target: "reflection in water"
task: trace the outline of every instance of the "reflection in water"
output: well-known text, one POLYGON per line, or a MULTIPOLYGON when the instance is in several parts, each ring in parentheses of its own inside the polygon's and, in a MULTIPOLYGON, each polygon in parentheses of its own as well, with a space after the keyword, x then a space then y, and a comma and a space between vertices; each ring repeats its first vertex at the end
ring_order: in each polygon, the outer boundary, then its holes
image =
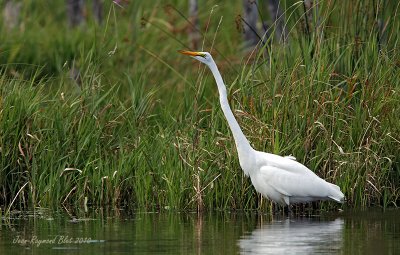
POLYGON ((86 254, 210 254, 364 254, 400 254, 400 210, 343 211, 335 221, 336 214, 328 214, 311 218, 271 219, 270 215, 262 215, 251 212, 234 213, 228 212, 212 212, 203 214, 171 212, 157 213, 138 213, 127 211, 111 211, 96 209, 85 211, 78 211, 66 214, 62 211, 38 210, 33 213, 13 213, 8 217, 0 217, 0 254, 34 255, 39 254, 86 254))
POLYGON ((344 219, 337 219, 333 221, 321 221, 308 218, 302 218, 300 219, 285 219, 281 221, 273 221, 263 225, 250 233, 244 235, 238 242, 243 254, 295 254, 326 253, 340 253, 342 242, 342 236, 344 225, 344 219))

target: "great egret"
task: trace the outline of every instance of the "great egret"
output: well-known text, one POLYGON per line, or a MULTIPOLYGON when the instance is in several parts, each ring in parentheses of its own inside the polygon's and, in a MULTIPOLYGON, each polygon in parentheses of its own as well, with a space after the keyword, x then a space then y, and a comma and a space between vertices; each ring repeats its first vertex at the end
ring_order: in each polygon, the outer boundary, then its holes
POLYGON ((230 108, 227 97, 227 91, 220 73, 210 53, 206 52, 196 52, 179 50, 180 53, 190 56, 199 61, 207 65, 210 69, 215 79, 219 93, 220 104, 234 138, 238 154, 240 165, 246 176, 250 176, 252 183, 256 190, 264 196, 283 206, 297 203, 301 203, 322 200, 332 200, 340 203, 344 203, 344 196, 339 187, 322 179, 305 166, 300 163, 292 156, 281 156, 269 153, 258 151, 253 149, 243 133, 230 108))

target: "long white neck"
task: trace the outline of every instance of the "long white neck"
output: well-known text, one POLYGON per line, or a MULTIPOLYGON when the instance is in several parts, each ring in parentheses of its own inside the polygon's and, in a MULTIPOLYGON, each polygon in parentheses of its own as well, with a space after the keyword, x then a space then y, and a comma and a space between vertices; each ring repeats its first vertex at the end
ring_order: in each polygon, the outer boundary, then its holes
POLYGON ((208 65, 212 72, 218 87, 219 95, 220 102, 222 110, 225 116, 234 138, 238 153, 239 159, 242 163, 242 159, 246 158, 246 155, 253 150, 251 146, 242 131, 240 127, 233 114, 228 102, 227 93, 226 87, 214 61, 208 65))

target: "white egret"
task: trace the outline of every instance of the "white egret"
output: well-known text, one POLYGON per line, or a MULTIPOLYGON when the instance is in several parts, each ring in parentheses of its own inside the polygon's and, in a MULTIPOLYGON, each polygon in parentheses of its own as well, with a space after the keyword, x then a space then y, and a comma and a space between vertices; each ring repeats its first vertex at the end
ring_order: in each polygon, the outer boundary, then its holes
POLYGON ((227 97, 227 91, 220 73, 211 55, 207 52, 202 52, 182 51, 181 49, 180 53, 190 56, 199 61, 207 65, 210 69, 215 79, 219 93, 220 104, 234 138, 238 154, 240 165, 246 176, 250 176, 251 181, 257 192, 277 203, 284 206, 296 203, 302 203, 320 200, 332 200, 340 203, 344 203, 344 196, 339 187, 320 178, 312 171, 300 163, 292 156, 281 156, 254 150, 243 133, 230 108, 227 97))

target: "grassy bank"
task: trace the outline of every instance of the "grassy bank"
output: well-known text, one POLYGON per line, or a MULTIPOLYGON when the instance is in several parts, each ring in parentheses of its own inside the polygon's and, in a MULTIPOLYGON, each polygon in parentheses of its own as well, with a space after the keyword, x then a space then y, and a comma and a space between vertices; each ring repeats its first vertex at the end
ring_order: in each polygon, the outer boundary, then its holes
MULTIPOLYGON (((176 10, 187 10, 186 6, 175 4, 169 6, 133 3, 123 9, 106 5, 107 14, 105 23, 100 26, 89 22, 73 31, 66 26, 62 12, 46 12, 51 9, 62 10, 61 2, 45 5, 43 1, 27 1, 27 9, 23 13, 23 26, 11 32, 2 27, 0 91, 0 203, 3 210, 43 206, 127 205, 146 210, 165 208, 192 210, 200 206, 209 209, 265 209, 270 206, 254 190, 240 169, 233 141, 219 106, 214 82, 207 69, 175 53, 186 45, 185 27, 188 23, 176 10), (70 77, 74 69, 78 67, 80 74, 77 82, 70 77)), ((357 1, 353 4, 324 1, 320 5, 319 26, 311 31, 304 28, 302 5, 287 6, 289 44, 283 45, 273 40, 249 58, 244 56, 240 48, 242 36, 235 28, 235 15, 241 12, 241 5, 221 5, 212 10, 212 2, 200 8, 205 49, 215 48, 213 52, 229 89, 230 103, 245 133, 255 148, 283 155, 291 154, 323 178, 340 186, 347 197, 349 206, 398 206, 400 194, 400 87, 399 7, 388 1, 357 1)))

